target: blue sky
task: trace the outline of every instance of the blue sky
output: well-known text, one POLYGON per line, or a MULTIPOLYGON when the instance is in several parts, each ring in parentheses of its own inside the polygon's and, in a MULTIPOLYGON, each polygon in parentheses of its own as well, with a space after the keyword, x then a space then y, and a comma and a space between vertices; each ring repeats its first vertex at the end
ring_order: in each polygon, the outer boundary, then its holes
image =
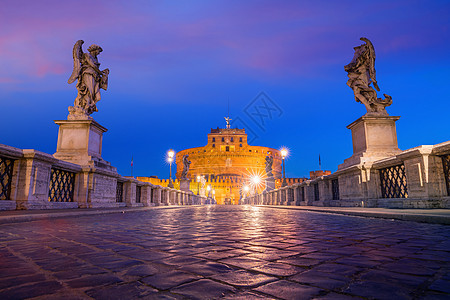
POLYGON ((358 38, 365 36, 373 42, 377 56, 376 62, 377 80, 382 92, 393 96, 393 104, 386 109, 391 116, 402 116, 397 123, 398 143, 402 150, 425 144, 435 144, 449 140, 450 94, 448 90, 450 75, 450 1, 287 1, 77 1, 77 5, 64 1, 19 1, 3 1, 0 13, 0 101, 2 121, 0 143, 20 148, 35 149, 49 153, 55 153, 58 128, 52 121, 66 119, 68 106, 72 106, 76 95, 75 84, 66 84, 72 70, 72 47, 79 38, 85 41, 85 49, 94 42, 105 50, 99 56, 101 67, 110 69, 109 86, 98 105, 99 112, 93 114, 94 119, 110 130, 104 135, 103 158, 113 164, 122 175, 130 175, 130 159, 134 157, 134 175, 168 177, 168 167, 165 162, 165 152, 171 148, 178 150, 205 145, 210 128, 224 127, 229 103, 231 117, 247 127, 253 138, 252 144, 277 148, 285 145, 291 151, 286 170, 288 177, 303 177, 318 168, 318 157, 320 153, 323 168, 334 171, 342 161, 352 155, 351 132, 345 127, 365 113, 364 105, 355 102, 352 90, 346 85, 347 75, 342 67, 352 59, 354 47, 362 43, 358 38), (265 92, 280 111, 261 126, 245 110, 260 92, 265 92))

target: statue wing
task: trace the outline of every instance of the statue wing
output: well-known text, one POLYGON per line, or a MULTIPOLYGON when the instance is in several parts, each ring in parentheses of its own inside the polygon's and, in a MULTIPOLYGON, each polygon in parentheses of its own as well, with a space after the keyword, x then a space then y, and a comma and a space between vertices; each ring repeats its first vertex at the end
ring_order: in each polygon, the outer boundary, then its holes
POLYGON ((370 40, 364 37, 362 37, 359 39, 365 42, 366 42, 368 51, 369 53, 368 52, 369 65, 370 63, 369 72, 370 78, 374 83, 375 86, 376 84, 376 78, 375 63, 375 59, 376 57, 374 47, 370 40))
POLYGON ((78 40, 75 44, 73 50, 73 56, 74 64, 73 71, 68 81, 69 84, 73 83, 78 77, 80 73, 81 69, 81 60, 83 53, 82 48, 82 44, 85 42, 82 40, 78 40))

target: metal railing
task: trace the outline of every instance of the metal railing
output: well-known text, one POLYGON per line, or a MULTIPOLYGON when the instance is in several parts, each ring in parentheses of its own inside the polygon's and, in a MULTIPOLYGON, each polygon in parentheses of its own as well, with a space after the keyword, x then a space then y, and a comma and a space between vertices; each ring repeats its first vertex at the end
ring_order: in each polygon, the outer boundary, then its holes
POLYGON ((50 178, 49 191, 48 200, 52 202, 73 202, 74 189, 75 177, 75 173, 55 168, 52 168, 50 178))
POLYGON ((340 199, 339 190, 339 183, 337 178, 331 181, 332 187, 332 200, 338 200, 340 199))
POLYGON ((294 194, 293 189, 289 188, 288 191, 288 202, 293 202, 294 200, 294 194))
POLYGON ((447 191, 447 195, 450 196, 450 155, 443 155, 445 156, 441 156, 443 165, 444 175, 446 183, 447 191))
POLYGON ((407 184, 407 180, 405 172, 405 168, 404 164, 400 164, 402 165, 398 165, 385 168, 379 170, 380 174, 381 192, 383 198, 408 198, 407 184))
POLYGON ((141 203, 141 186, 136 186, 136 203, 141 203))
POLYGON ((314 189, 314 201, 318 201, 320 200, 319 189, 318 183, 317 183, 313 185, 314 189))
POLYGON ((123 202, 123 182, 117 182, 116 191, 116 202, 123 202))
POLYGON ((13 172, 14 160, 4 157, 0 156, 0 200, 5 200, 10 199, 11 188, 12 176, 13 172))

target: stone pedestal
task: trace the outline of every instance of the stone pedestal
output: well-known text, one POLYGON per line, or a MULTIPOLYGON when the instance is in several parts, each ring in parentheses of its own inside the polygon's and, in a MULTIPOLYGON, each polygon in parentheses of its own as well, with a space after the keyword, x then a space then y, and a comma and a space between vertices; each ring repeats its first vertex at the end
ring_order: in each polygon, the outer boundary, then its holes
POLYGON ((180 190, 183 191, 190 193, 192 193, 190 189, 190 184, 191 180, 187 179, 180 179, 180 190))
POLYGON ((272 177, 270 177, 265 180, 266 187, 263 192, 267 192, 271 191, 275 189, 275 179, 272 177))
POLYGON ((57 149, 54 155, 55 158, 73 163, 84 166, 90 166, 115 171, 115 168, 111 167, 109 162, 105 161, 101 158, 102 146, 102 134, 108 130, 95 121, 93 120, 55 120, 55 122, 59 127, 59 132, 58 136, 57 149))
POLYGON ((395 155, 401 152, 398 146, 395 122, 401 117, 398 116, 363 116, 346 127, 352 131, 353 151, 353 155, 344 161, 344 163, 338 166, 338 170, 344 169, 351 166, 363 163, 370 162, 395 155))

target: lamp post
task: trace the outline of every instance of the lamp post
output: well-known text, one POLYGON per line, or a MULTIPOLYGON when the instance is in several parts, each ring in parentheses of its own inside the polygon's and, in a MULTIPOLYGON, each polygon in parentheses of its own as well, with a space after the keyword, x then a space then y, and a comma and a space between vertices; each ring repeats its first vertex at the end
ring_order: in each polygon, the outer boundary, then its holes
POLYGON ((246 201, 247 196, 250 189, 248 185, 246 185, 243 187, 244 193, 244 197, 243 199, 245 204, 248 204, 244 201, 246 201))
POLYGON ((169 150, 167 154, 168 154, 168 161, 170 166, 169 181, 168 187, 171 188, 173 188, 174 187, 171 176, 172 174, 171 170, 172 162, 174 161, 174 157, 175 153, 173 150, 169 150))
POLYGON ((261 180, 262 179, 258 176, 256 175, 252 177, 252 181, 254 186, 254 195, 258 194, 257 193, 257 187, 259 184, 261 180))
POLYGON ((288 186, 287 185, 285 174, 285 159, 288 153, 287 149, 283 148, 281 151, 282 160, 283 164, 283 176, 282 187, 288 186))
POLYGON ((212 204, 211 201, 211 187, 209 184, 207 187, 207 194, 208 204, 212 204))

